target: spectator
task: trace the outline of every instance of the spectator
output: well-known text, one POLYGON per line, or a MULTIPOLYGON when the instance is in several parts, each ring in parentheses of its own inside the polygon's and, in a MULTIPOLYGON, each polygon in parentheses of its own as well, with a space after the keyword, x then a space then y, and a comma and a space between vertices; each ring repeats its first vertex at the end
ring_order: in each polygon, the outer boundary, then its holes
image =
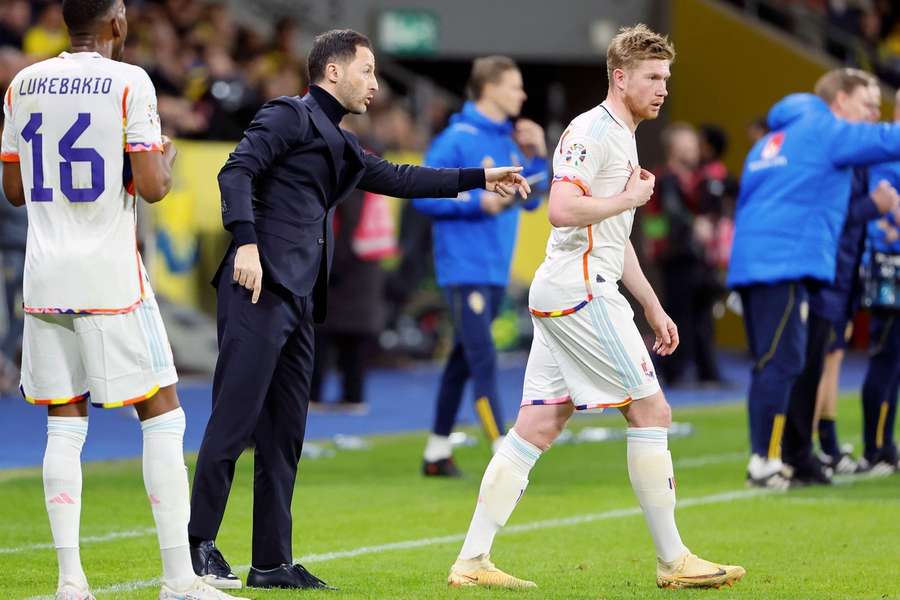
MULTIPOLYGON (((701 195, 700 183, 704 182, 700 170, 701 148, 700 139, 693 127, 686 124, 675 124, 668 127, 663 134, 663 146, 667 162, 657 173, 657 187, 654 205, 661 212, 668 227, 668 233, 659 251, 658 258, 665 291, 665 310, 679 326, 681 344, 679 351, 659 360, 660 371, 671 386, 683 383, 688 364, 694 364, 698 383, 715 386, 722 382, 713 346, 714 339, 712 307, 723 289, 716 270, 707 260, 707 245, 711 245, 715 234, 713 222, 700 205, 701 195)), ((712 173, 716 170, 712 167, 708 170, 712 173)))
POLYGON ((29 27, 31 22, 31 4, 26 0, 9 0, 0 7, 0 47, 9 46, 7 47, 22 49, 25 34, 29 27))
POLYGON ((26 54, 36 60, 40 60, 54 56, 67 49, 69 45, 68 35, 63 22, 61 4, 55 2, 46 5, 41 11, 36 24, 29 29, 24 36, 23 47, 26 54))

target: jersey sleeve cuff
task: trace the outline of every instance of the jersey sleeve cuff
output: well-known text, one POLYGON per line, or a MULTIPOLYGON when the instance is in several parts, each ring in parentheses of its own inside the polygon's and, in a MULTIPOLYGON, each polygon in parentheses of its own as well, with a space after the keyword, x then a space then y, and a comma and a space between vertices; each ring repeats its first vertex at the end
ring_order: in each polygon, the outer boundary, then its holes
POLYGON ((585 195, 589 196, 593 195, 591 193, 590 187, 579 178, 574 176, 564 175, 558 175, 553 177, 553 182, 566 182, 571 183, 579 187, 585 195))
POLYGON ((18 153, 14 152, 2 152, 0 155, 0 162, 9 163, 16 163, 21 162, 18 153))
POLYGON ((159 142, 131 142, 125 144, 125 152, 129 153, 144 152, 150 152, 154 151, 161 152, 163 151, 163 145, 159 142))

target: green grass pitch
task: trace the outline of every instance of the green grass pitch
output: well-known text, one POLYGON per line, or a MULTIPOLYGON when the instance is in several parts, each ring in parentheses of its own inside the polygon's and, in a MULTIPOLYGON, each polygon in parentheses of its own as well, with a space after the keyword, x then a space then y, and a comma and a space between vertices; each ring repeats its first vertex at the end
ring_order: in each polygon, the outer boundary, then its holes
MULTIPOLYGON (((781 493, 758 493, 745 488, 746 414, 741 404, 675 410, 675 420, 694 424, 694 435, 671 441, 678 483, 678 521, 685 544, 704 558, 746 566, 749 575, 732 589, 689 591, 656 590, 653 546, 627 479, 624 441, 556 446, 541 459, 532 474, 531 484, 504 532, 496 540, 493 557, 499 567, 539 583, 536 591, 448 590, 445 579, 468 524, 488 452, 487 444, 459 450, 456 458, 469 477, 461 481, 424 480, 418 473, 424 434, 372 437, 372 449, 302 462, 294 505, 294 552, 312 572, 341 589, 336 592, 298 592, 243 590, 247 597, 270 600, 303 597, 346 599, 468 599, 472 598, 587 599, 597 600, 661 598, 848 599, 900 599, 900 476, 857 480, 827 488, 810 488, 781 493)), ((84 472, 82 556, 88 577, 99 598, 156 598, 160 562, 138 460, 87 464, 84 472)), ((56 586, 56 563, 43 504, 40 469, 0 472, 0 560, 5 578, 0 599, 51 595, 56 586)), ((218 544, 242 576, 250 559, 251 462, 246 454, 241 460, 218 544)), ((840 425, 844 439, 859 443, 859 399, 847 397, 842 400, 840 425)), ((574 418, 573 429, 587 425, 624 426, 619 414, 574 418)))

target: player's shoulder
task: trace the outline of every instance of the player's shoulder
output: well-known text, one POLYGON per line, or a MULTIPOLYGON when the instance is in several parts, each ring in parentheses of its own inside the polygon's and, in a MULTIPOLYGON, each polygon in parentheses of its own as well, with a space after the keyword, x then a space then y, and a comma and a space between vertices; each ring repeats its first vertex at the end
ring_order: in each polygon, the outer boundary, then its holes
POLYGON ((39 76, 56 68, 59 64, 60 57, 52 57, 37 62, 27 66, 19 71, 13 78, 10 86, 16 88, 12 85, 19 81, 30 77, 39 76))
POLYGON ((153 88, 153 84, 149 75, 145 69, 139 65, 117 61, 105 58, 100 58, 96 68, 122 79, 127 85, 153 88))
POLYGON ((602 105, 598 105, 579 115, 573 119, 567 129, 571 136, 575 136, 587 138, 596 143, 602 143, 604 137, 610 126, 615 125, 615 121, 608 111, 602 105))

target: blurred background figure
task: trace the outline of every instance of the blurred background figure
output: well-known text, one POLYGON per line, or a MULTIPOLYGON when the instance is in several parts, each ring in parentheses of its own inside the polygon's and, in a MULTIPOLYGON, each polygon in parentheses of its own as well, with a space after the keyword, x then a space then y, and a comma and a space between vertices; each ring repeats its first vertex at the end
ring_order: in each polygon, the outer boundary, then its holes
MULTIPOLYGON (((881 218, 868 224, 868 234, 864 283, 864 305, 871 309, 869 362, 862 388, 863 428, 864 447, 859 470, 877 473, 893 473, 900 469, 900 459, 894 437, 898 399, 900 392, 900 209, 896 207, 881 218)), ((900 161, 876 166, 871 169, 870 184, 875 190, 885 182, 900 190, 900 161)), ((894 122, 900 122, 900 91, 895 95, 894 122)))
POLYGON ((660 371, 668 385, 679 385, 686 382, 689 365, 694 366, 696 381, 702 385, 721 385, 722 379, 715 354, 713 307, 724 291, 719 270, 723 264, 717 242, 719 219, 727 171, 718 159, 722 152, 708 142, 702 145, 700 136, 692 126, 684 123, 675 123, 664 130, 661 138, 666 162, 657 171, 657 181, 653 209, 662 216, 666 233, 655 245, 655 253, 663 283, 665 310, 678 325, 681 342, 678 352, 659 360, 660 371), (702 163, 702 147, 706 150, 707 161, 702 163))
MULTIPOLYGON (((336 209, 334 218, 335 244, 333 263, 329 284, 327 317, 323 324, 316 326, 314 366, 310 395, 310 410, 315 412, 334 411, 354 415, 369 414, 364 395, 366 374, 369 363, 378 350, 378 337, 385 327, 387 308, 385 293, 386 274, 380 262, 397 254, 397 238, 389 199, 382 195, 355 190, 336 209), (323 395, 324 376, 333 360, 342 378, 337 402, 327 402, 323 395)), ((365 145, 368 138, 366 127, 369 117, 354 115, 343 118, 342 127, 356 133, 365 145)))
POLYGON ((0 189, 0 394, 13 392, 18 389, 20 356, 23 328, 22 289, 27 231, 27 215, 24 209, 11 206, 0 189))
POLYGON ((518 118, 526 98, 522 76, 514 61, 505 56, 487 56, 473 62, 468 88, 470 99, 452 119, 450 126, 435 139, 426 158, 426 165, 437 167, 490 167, 508 162, 525 167, 523 173, 532 183, 533 195, 524 203, 481 190, 463 193, 457 199, 415 199, 413 207, 433 217, 434 252, 437 281, 445 294, 454 331, 453 347, 445 365, 438 394, 434 422, 424 453, 423 473, 427 476, 459 476, 460 472, 453 461, 450 435, 455 424, 467 380, 472 379, 477 412, 486 435, 496 449, 505 431, 497 384, 496 355, 491 326, 503 305, 517 233, 520 207, 534 211, 541 202, 540 193, 547 189, 547 149, 543 129, 533 121, 518 118))

